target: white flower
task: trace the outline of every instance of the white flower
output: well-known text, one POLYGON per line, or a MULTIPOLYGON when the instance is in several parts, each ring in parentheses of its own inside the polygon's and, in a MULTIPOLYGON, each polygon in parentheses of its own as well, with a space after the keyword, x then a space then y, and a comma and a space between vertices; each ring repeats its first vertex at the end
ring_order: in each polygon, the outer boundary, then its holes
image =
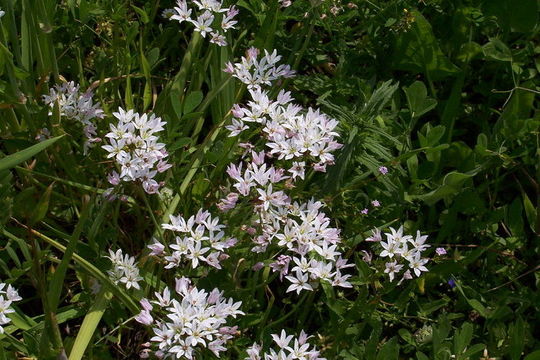
POLYGON ((171 292, 167 286, 163 292, 163 296, 159 293, 155 293, 158 300, 152 300, 151 302, 160 306, 152 307, 148 301, 141 303, 143 310, 136 319, 143 324, 155 324, 153 331, 155 335, 149 340, 155 343, 160 352, 167 358, 171 357, 192 359, 194 354, 202 348, 208 348, 217 356, 226 349, 224 345, 236 334, 236 327, 232 328, 225 326, 229 318, 245 314, 239 309, 241 302, 235 302, 230 298, 224 298, 222 292, 216 289, 209 293, 192 286, 190 280, 185 278, 176 279, 177 287, 174 297, 170 298, 171 292))
POLYGON ((136 182, 140 183, 145 191, 150 194, 157 193, 160 185, 154 178, 158 172, 163 172, 172 165, 166 163, 165 159, 168 155, 165 149, 165 144, 157 142, 158 138, 155 134, 164 130, 163 125, 167 124, 153 114, 149 116, 146 114, 141 115, 130 110, 126 112, 123 108, 119 108, 119 111, 112 114, 118 119, 118 123, 110 125, 110 132, 105 135, 109 143, 101 147, 108 152, 107 158, 113 158, 120 167, 119 179, 115 180, 116 176, 111 176, 114 181, 113 185, 117 184, 121 181, 130 182, 136 182))
POLYGON ((59 107, 60 115, 69 119, 75 120, 82 124, 84 128, 83 131, 87 140, 84 145, 85 150, 91 147, 96 143, 102 140, 96 136, 96 127, 93 121, 104 117, 104 112, 101 108, 99 103, 93 103, 93 95, 91 91, 84 92, 80 92, 80 87, 72 81, 51 87, 48 95, 43 95, 43 100, 50 108, 48 115, 51 116, 57 103, 59 107))
POLYGON ((392 258, 396 255, 395 254, 399 252, 399 243, 389 238, 387 242, 380 241, 381 246, 385 249, 380 253, 381 258, 382 257, 388 257, 392 258))
POLYGON ((288 288, 286 292, 295 291, 296 291, 298 295, 302 289, 313 291, 313 287, 309 284, 309 278, 308 274, 302 272, 297 270, 295 276, 286 276, 287 279, 292 283, 288 288))
POLYGON ((395 273, 398 273, 403 267, 403 265, 397 264, 397 261, 393 261, 395 262, 390 262, 385 264, 385 268, 386 267, 384 272, 388 274, 391 282, 392 281, 394 280, 395 273))
POLYGON ((221 268, 220 261, 228 256, 222 252, 235 245, 237 241, 235 238, 225 236, 224 230, 225 225, 221 224, 218 217, 214 217, 207 211, 200 209, 196 215, 192 215, 189 219, 185 219, 181 216, 176 216, 170 215, 171 224, 162 224, 163 229, 172 231, 184 235, 175 237, 176 242, 168 246, 175 251, 171 253, 159 247, 160 253, 155 256, 163 257, 165 264, 165 268, 169 269, 180 266, 190 260, 193 268, 199 267, 200 261, 216 268, 221 268))
POLYGON ((420 257, 420 253, 417 253, 409 262, 409 266, 419 278, 422 272, 426 272, 429 270, 424 266, 428 261, 428 259, 425 259, 420 257))
POLYGON ((241 62, 233 64, 233 76, 237 78, 244 83, 247 84, 249 89, 259 89, 261 85, 271 85, 271 82, 281 77, 292 77, 294 74, 289 65, 276 65, 281 60, 281 56, 277 55, 277 51, 275 49, 272 53, 268 53, 265 49, 265 55, 259 60, 257 60, 258 50, 254 48, 248 49, 248 55, 241 58, 241 62))
POLYGON ((297 177, 299 177, 302 179, 304 179, 305 173, 305 162, 303 161, 301 162, 293 162, 293 166, 288 170, 290 172, 293 179, 297 177))
POLYGON ((273 334, 271 335, 274 341, 278 346, 278 351, 272 348, 262 354, 262 346, 255 343, 249 348, 247 350, 248 357, 244 360, 292 360, 296 359, 303 360, 327 360, 324 358, 320 357, 320 353, 315 346, 312 347, 307 341, 309 338, 303 329, 297 339, 292 335, 287 335, 285 330, 281 330, 281 335, 273 334), (292 340, 293 345, 289 346, 292 340))
POLYGON ((144 279, 139 275, 139 270, 136 263, 135 258, 128 255, 124 256, 121 249, 119 249, 115 252, 109 249, 109 256, 107 256, 111 261, 113 265, 112 269, 108 271, 109 276, 113 282, 117 283, 124 283, 127 289, 132 288, 140 289, 138 282, 144 279))
POLYGON ((404 272, 398 284, 399 285, 405 280, 412 279, 411 269, 416 276, 420 276, 422 272, 426 272, 429 270, 424 266, 428 262, 428 258, 422 258, 422 252, 431 246, 426 243, 427 235, 422 235, 418 230, 415 238, 409 235, 405 235, 403 225, 396 230, 390 226, 390 233, 385 233, 387 241, 381 241, 381 235, 379 230, 375 229, 372 236, 365 241, 379 242, 383 250, 379 254, 380 257, 388 257, 394 261, 386 262, 384 272, 388 274, 391 282, 404 267, 403 262, 407 260, 409 269, 404 272))
POLYGON ((5 290, 6 284, 1 282, 0 283, 0 334, 4 334, 4 329, 2 325, 5 325, 11 322, 11 319, 6 316, 8 314, 13 313, 16 311, 10 306, 15 302, 22 300, 18 293, 16 289, 9 284, 5 290))

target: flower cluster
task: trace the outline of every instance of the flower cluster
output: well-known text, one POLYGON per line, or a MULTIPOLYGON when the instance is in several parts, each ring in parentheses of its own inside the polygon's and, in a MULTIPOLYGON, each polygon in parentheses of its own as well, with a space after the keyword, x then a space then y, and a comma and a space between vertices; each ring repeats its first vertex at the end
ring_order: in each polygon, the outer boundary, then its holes
POLYGON ((84 146, 85 151, 94 144, 101 141, 96 132, 97 128, 93 121, 96 118, 103 119, 104 113, 100 106, 99 102, 94 104, 93 101, 93 94, 90 90, 81 94, 80 87, 72 81, 51 87, 48 95, 43 95, 43 100, 50 108, 49 115, 52 115, 52 111, 56 103, 59 105, 60 115, 70 119, 76 120, 82 124, 84 133, 87 139, 84 146))
POLYGON ((271 80, 281 76, 290 75, 290 68, 286 66, 274 67, 280 58, 275 51, 257 62, 257 51, 252 48, 240 64, 228 65, 228 70, 243 81, 250 84, 251 101, 244 107, 237 105, 232 108, 233 123, 225 128, 231 131, 230 136, 237 136, 247 129, 249 123, 257 124, 265 147, 255 152, 256 146, 249 143, 239 144, 246 149, 244 155, 245 161, 238 164, 230 164, 227 169, 235 190, 227 195, 217 206, 224 211, 234 208, 241 196, 249 198, 248 204, 253 204, 256 215, 248 233, 253 236, 253 252, 265 252, 270 247, 279 254, 269 266, 291 283, 287 291, 313 290, 321 280, 336 286, 353 287, 347 280, 351 276, 342 273, 343 269, 351 266, 344 261, 338 248, 340 241, 339 230, 330 226, 330 221, 321 210, 323 203, 313 200, 307 203, 293 202, 284 190, 295 186, 294 182, 305 177, 306 164, 312 163, 315 171, 325 171, 327 165, 334 162, 333 151, 342 147, 337 141, 336 121, 311 108, 305 112, 300 105, 295 105, 289 92, 281 91, 275 100, 270 100, 268 92, 262 90, 260 86, 271 84, 271 80), (253 74, 249 71, 252 65, 257 69, 253 74))
POLYGON ((226 237, 223 230, 225 226, 221 224, 218 217, 212 218, 211 214, 207 211, 200 209, 197 214, 186 220, 181 216, 170 216, 171 224, 162 224, 162 228, 180 234, 180 236, 175 236, 175 243, 168 246, 173 249, 172 253, 167 253, 163 244, 156 241, 148 247, 152 250, 151 255, 163 257, 166 264, 164 267, 168 269, 180 266, 183 262, 187 261, 191 262, 191 267, 196 268, 202 262, 206 263, 216 268, 221 269, 220 261, 229 257, 222 251, 235 245, 237 241, 236 238, 226 237))
POLYGON ((141 115, 132 110, 126 111, 120 107, 118 112, 112 113, 118 120, 117 124, 110 124, 110 132, 105 135, 108 140, 109 144, 101 146, 108 152, 108 158, 113 158, 120 167, 120 173, 113 171, 108 178, 110 183, 116 186, 122 181, 128 182, 135 181, 141 182, 145 191, 150 194, 157 193, 160 185, 154 178, 158 172, 163 172, 173 166, 167 163, 165 159, 168 155, 165 149, 165 144, 159 143, 157 133, 163 130, 166 123, 153 114, 149 116, 145 114, 141 115))
POLYGON ((342 273, 343 269, 354 266, 351 264, 347 264, 338 248, 340 242, 339 229, 330 226, 330 219, 320 210, 323 205, 320 201, 311 201, 305 204, 295 202, 284 207, 277 208, 276 211, 261 212, 262 226, 262 234, 253 239, 256 245, 252 250, 257 252, 264 251, 271 244, 277 244, 282 254, 269 266, 275 271, 279 271, 280 277, 284 276, 290 283, 287 292, 294 291, 299 293, 303 290, 312 290, 317 287, 319 281, 324 281, 334 286, 350 288, 353 286, 346 280, 351 276, 342 273))
POLYGON ((334 163, 334 156, 332 152, 343 146, 335 140, 338 134, 335 130, 338 122, 317 110, 310 108, 306 111, 302 111, 302 107, 291 103, 292 98, 289 92, 281 91, 275 101, 270 100, 267 92, 259 90, 250 90, 252 101, 248 102, 247 107, 235 106, 232 112, 233 116, 232 125, 225 127, 232 132, 229 136, 235 136, 244 130, 249 128, 245 123, 256 123, 262 126, 263 135, 266 139, 266 146, 270 149, 269 153, 279 159, 292 160, 308 158, 315 163, 314 170, 325 171, 326 165, 334 163))
POLYGON ((319 281, 327 281, 334 286, 353 287, 347 280, 351 276, 342 273, 343 269, 351 266, 344 261, 338 248, 340 241, 339 230, 330 226, 330 220, 321 210, 323 204, 319 201, 310 201, 306 203, 292 202, 283 190, 276 190, 283 180, 304 176, 303 171, 297 169, 289 170, 291 177, 285 175, 285 170, 266 164, 264 152, 257 153, 252 151, 252 161, 245 166, 230 164, 226 172, 236 182, 232 185, 239 193, 233 192, 220 202, 222 208, 233 208, 240 196, 251 198, 250 203, 255 203, 254 210, 257 215, 253 221, 254 227, 247 233, 254 235, 252 252, 265 252, 271 246, 278 247, 280 255, 269 266, 275 271, 279 271, 281 278, 285 277, 291 284, 287 291, 313 290, 319 281), (293 267, 289 273, 290 263, 293 267))
POLYGON ((245 84, 248 85, 248 89, 260 89, 262 85, 271 85, 271 82, 282 77, 288 78, 294 76, 295 73, 288 64, 277 65, 281 58, 275 49, 271 54, 265 49, 265 55, 258 61, 259 50, 253 47, 252 47, 246 51, 246 56, 241 58, 241 62, 232 64, 231 61, 227 63, 224 71, 231 74, 245 84))
POLYGON ((110 255, 106 257, 111 260, 113 267, 112 269, 108 271, 108 275, 115 284, 124 283, 127 289, 132 288, 140 289, 138 282, 143 279, 139 274, 139 270, 135 261, 135 258, 128 255, 123 255, 122 249, 118 249, 115 254, 112 250, 108 250, 110 255))
POLYGON ((384 233, 387 241, 383 241, 381 233, 378 229, 372 230, 372 236, 366 238, 366 241, 379 243, 382 249, 379 255, 381 258, 388 257, 391 261, 386 263, 384 272, 388 274, 390 281, 393 281, 396 275, 400 273, 406 266, 408 267, 404 272, 400 281, 411 279, 413 278, 411 271, 418 277, 424 272, 429 271, 424 265, 430 260, 422 257, 422 252, 431 246, 425 243, 428 237, 427 235, 421 235, 420 231, 417 231, 416 237, 409 235, 404 235, 403 225, 397 231, 390 226, 390 233, 384 233), (406 265, 402 264, 403 260, 407 261, 406 265))
POLYGON ((261 355, 262 350, 262 346, 255 344, 247 350, 248 357, 244 360, 293 360, 297 359, 302 360, 325 360, 325 358, 320 357, 320 353, 315 346, 311 347, 307 341, 310 337, 302 330, 299 337, 297 338, 292 335, 288 335, 283 329, 280 335, 274 334, 271 335, 273 340, 277 346, 277 350, 273 349, 273 348, 261 355))
POLYGON ((220 46, 226 46, 227 42, 224 35, 228 30, 233 29, 237 21, 233 20, 239 12, 235 6, 225 7, 224 9, 222 1, 212 0, 195 0, 191 1, 198 9, 198 14, 193 13, 193 9, 189 7, 186 0, 178 0, 177 5, 172 11, 171 15, 166 16, 171 20, 176 20, 180 22, 189 22, 193 24, 196 32, 198 32, 204 37, 210 33, 210 42, 214 43, 220 46))
POLYGON ((22 300, 17 291, 17 290, 10 285, 7 285, 7 289, 5 283, 0 282, 0 334, 4 333, 3 325, 9 324, 11 320, 5 315, 10 313, 14 313, 15 311, 11 306, 12 303, 22 300))
POLYGON ((162 293, 155 292, 156 300, 141 299, 143 310, 135 319, 139 322, 146 325, 152 325, 154 334, 151 341, 156 343, 158 349, 154 354, 160 358, 192 359, 203 357, 196 356, 202 349, 207 348, 219 357, 220 352, 226 351, 225 345, 237 332, 237 327, 225 326, 229 317, 234 317, 245 314, 239 310, 242 302, 234 302, 232 298, 223 298, 223 293, 216 288, 209 293, 192 286, 190 280, 185 278, 177 278, 174 294, 167 286, 162 293))

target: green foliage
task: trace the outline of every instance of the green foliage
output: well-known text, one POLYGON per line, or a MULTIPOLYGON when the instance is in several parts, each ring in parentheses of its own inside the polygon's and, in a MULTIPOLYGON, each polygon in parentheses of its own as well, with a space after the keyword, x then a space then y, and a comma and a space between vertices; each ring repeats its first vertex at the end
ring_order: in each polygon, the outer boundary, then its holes
POLYGON ((226 183, 226 166, 242 157, 243 149, 226 132, 232 104, 245 102, 247 88, 222 70, 227 62, 238 60, 250 46, 277 51, 299 73, 270 91, 291 90, 302 106, 317 106, 338 120, 342 146, 325 174, 310 172, 292 191, 298 199, 323 199, 329 216, 341 230, 346 256, 353 265, 350 289, 336 289, 326 284, 312 292, 295 297, 268 267, 270 260, 250 251, 250 239, 243 226, 251 214, 239 208, 223 215, 239 242, 220 270, 182 269, 206 290, 216 286, 242 303, 246 315, 237 320, 242 335, 232 342, 224 359, 241 359, 253 341, 271 344, 271 335, 285 328, 290 334, 306 329, 327 359, 395 360, 400 359, 539 359, 540 211, 539 5, 537 0, 466 0, 322 1, 296 0, 286 9, 277 1, 243 0, 235 2, 241 12, 238 26, 223 49, 160 14, 175 2, 111 1, 5 1, 0 2, 5 14, 0 20, 0 257, 0 280, 18 287, 24 300, 16 305, 0 341, 0 358, 134 359, 153 332, 132 320, 139 310, 138 300, 175 283, 173 277, 150 260, 146 247, 153 237, 163 239, 160 226, 172 214, 194 215, 200 207, 215 209, 226 183), (135 186, 127 187, 122 201, 108 202, 103 196, 109 186, 105 175, 115 167, 99 146, 86 153, 80 124, 60 116, 58 105, 50 109, 41 100, 51 86, 65 80, 78 82, 83 90, 91 89, 107 114, 97 125, 99 134, 106 132, 118 107, 154 113, 168 122, 163 136, 173 167, 164 177, 166 185, 160 195, 148 196, 135 186), (429 273, 398 285, 367 262, 363 251, 373 252, 372 244, 365 241, 372 228, 398 227, 402 222, 409 233, 428 233, 431 246, 429 273), (138 257, 146 286, 131 292, 108 278, 108 248, 120 248, 138 257), (257 273, 250 268, 261 260, 266 267, 257 273), (447 255, 435 255, 435 247, 445 247, 447 255), (382 165, 390 171, 384 176, 379 169, 382 165), (43 128, 51 130, 48 140, 43 128))

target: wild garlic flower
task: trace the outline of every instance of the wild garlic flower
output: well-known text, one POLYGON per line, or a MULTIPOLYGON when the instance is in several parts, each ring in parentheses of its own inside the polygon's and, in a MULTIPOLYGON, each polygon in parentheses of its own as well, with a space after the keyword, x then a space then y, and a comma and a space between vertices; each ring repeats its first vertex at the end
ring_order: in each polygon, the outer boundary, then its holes
POLYGON ((290 283, 287 292, 294 291, 299 294, 302 290, 314 290, 322 280, 334 286, 349 288, 353 287, 348 281, 351 275, 345 274, 344 269, 354 266, 345 261, 339 248, 340 242, 340 230, 330 226, 330 219, 320 210, 323 205, 320 201, 311 200, 307 203, 299 203, 295 202, 287 206, 261 214, 262 224, 262 234, 254 239, 256 246, 251 250, 258 252, 277 245, 282 255, 276 262, 269 264, 272 269, 280 272, 280 276, 284 276, 290 283), (281 266, 285 262, 289 262, 288 266, 281 266))
POLYGON ((106 158, 113 158, 120 169, 120 173, 113 171, 109 176, 109 182, 114 186, 118 185, 121 181, 128 182, 136 181, 141 183, 145 191, 150 194, 157 193, 161 185, 154 178, 157 174, 165 171, 171 167, 165 160, 168 154, 163 143, 159 143, 156 134, 164 130, 165 121, 153 114, 149 115, 145 114, 141 115, 132 110, 126 111, 120 107, 118 112, 112 113, 118 120, 118 124, 110 124, 110 132, 105 135, 108 140, 108 144, 101 147, 109 153, 106 158))
POLYGON ((290 0, 279 0, 279 2, 281 5, 281 7, 285 8, 290 6, 292 5, 292 1, 290 0))
POLYGON ((211 42, 223 47, 227 45, 225 34, 228 30, 233 29, 237 21, 234 19, 239 12, 235 6, 227 7, 223 7, 223 2, 215 0, 202 0, 198 1, 194 0, 190 1, 190 7, 186 0, 178 0, 177 5, 172 11, 172 15, 167 17, 171 20, 175 20, 180 23, 187 22, 193 24, 195 31, 200 33, 204 37, 209 34, 211 42))
POLYGON ((234 238, 226 236, 224 231, 225 225, 221 224, 218 217, 214 217, 207 211, 200 209, 196 215, 191 217, 187 220, 181 216, 176 216, 170 215, 171 224, 162 224, 162 228, 173 232, 180 235, 175 237, 175 243, 168 246, 174 251, 170 252, 164 251, 164 246, 155 240, 155 243, 149 246, 153 255, 162 257, 165 262, 165 268, 169 269, 181 266, 186 263, 190 263, 192 268, 198 267, 202 262, 221 270, 220 260, 221 261, 229 257, 223 252, 236 244, 237 240, 234 238))
POLYGON ((248 89, 261 89, 262 85, 270 86, 273 81, 282 77, 287 78, 293 77, 295 73, 288 64, 277 65, 282 57, 277 54, 277 49, 270 53, 264 49, 265 55, 258 61, 259 50, 253 47, 247 50, 246 55, 241 58, 241 62, 232 64, 231 62, 227 63, 224 71, 230 73, 235 77, 248 86, 248 89))
POLYGON ((220 209, 229 210, 235 207, 240 196, 249 198, 248 204, 253 204, 255 216, 251 225, 254 229, 252 251, 262 253, 270 248, 276 259, 269 266, 290 282, 287 292, 313 291, 322 280, 334 286, 352 287, 348 280, 350 275, 344 274, 343 269, 352 266, 342 259, 338 246, 340 242, 339 230, 330 226, 330 219, 321 211, 322 203, 314 200, 304 203, 295 202, 288 195, 286 190, 294 186, 294 182, 305 177, 307 163, 312 165, 315 171, 325 171, 326 166, 334 162, 333 151, 343 146, 335 140, 339 135, 335 130, 339 122, 314 109, 303 110, 301 106, 294 104, 290 93, 282 90, 273 101, 261 87, 282 76, 292 76, 292 72, 287 65, 275 66, 281 58, 275 51, 258 60, 258 49, 250 48, 240 64, 227 64, 226 70, 248 85, 251 100, 245 106, 235 105, 231 111, 233 118, 232 124, 225 127, 235 136, 252 127, 257 128, 263 141, 261 149, 249 143, 239 144, 246 149, 243 162, 228 165, 227 171, 235 190, 227 195, 218 205, 220 209))
POLYGON ((156 344, 155 355, 159 358, 187 359, 204 358, 204 349, 208 349, 218 357, 220 353, 227 350, 225 344, 237 334, 237 327, 226 326, 228 320, 244 314, 240 309, 242 302, 236 302, 231 298, 225 298, 222 291, 216 288, 209 293, 192 285, 189 279, 183 277, 176 279, 176 284, 174 292, 167 287, 160 293, 155 291, 155 300, 141 299, 142 311, 135 319, 145 325, 152 326, 155 335, 150 340, 156 344))
POLYGON ((233 124, 225 127, 232 133, 228 136, 235 136, 248 129, 252 126, 259 126, 266 141, 266 145, 270 155, 275 156, 280 160, 290 160, 297 161, 289 171, 294 176, 303 177, 303 169, 307 159, 314 164, 314 169, 318 171, 325 171, 327 165, 334 163, 334 151, 343 146, 336 140, 339 135, 336 131, 338 122, 316 109, 308 108, 306 112, 301 106, 292 103, 293 99, 289 92, 281 91, 278 95, 276 101, 269 99, 268 92, 256 89, 249 91, 252 99, 245 107, 237 105, 233 108, 233 124))
POLYGON ((139 275, 138 263, 135 260, 135 258, 128 255, 123 255, 122 249, 119 249, 115 252, 109 249, 109 256, 106 257, 111 260, 113 267, 112 269, 108 271, 108 275, 115 284, 121 283, 125 284, 126 288, 129 289, 132 287, 136 289, 140 289, 138 282, 144 279, 139 275))
POLYGON ((401 273, 402 269, 406 269, 403 273, 399 285, 402 281, 414 278, 412 277, 413 272, 417 277, 421 276, 422 272, 427 272, 426 264, 430 259, 422 257, 422 252, 431 246, 425 243, 428 237, 427 235, 421 235, 420 231, 417 231, 416 237, 404 234, 403 226, 396 230, 390 226, 390 233, 384 233, 387 241, 383 241, 380 230, 376 229, 372 230, 373 235, 365 240, 380 243, 381 250, 378 257, 384 258, 388 258, 389 261, 385 263, 385 268, 384 273, 388 274, 390 281, 393 281, 395 277, 401 273))
POLYGON ((101 141, 96 132, 97 128, 94 122, 96 118, 101 119, 104 117, 104 113, 100 106, 99 102, 94 104, 93 101, 93 93, 89 91, 82 93, 79 85, 71 81, 50 88, 48 95, 43 95, 43 100, 50 108, 48 115, 52 115, 56 103, 59 104, 60 115, 69 119, 75 120, 82 124, 84 133, 87 139, 84 145, 84 151, 87 152, 88 148, 101 141))
POLYGON ((247 351, 248 356, 243 360, 289 360, 299 359, 308 360, 327 360, 320 356, 320 351, 315 346, 311 346, 307 341, 311 336, 309 336, 302 330, 298 338, 287 334, 283 329, 280 334, 271 334, 273 341, 277 346, 262 353, 262 347, 255 342, 247 351))
POLYGON ((0 282, 0 334, 3 334, 5 330, 4 331, 3 325, 6 325, 11 322, 11 319, 6 316, 8 314, 16 311, 11 307, 12 303, 22 300, 17 291, 12 285, 7 285, 7 288, 5 283, 0 282))
POLYGON ((288 195, 280 187, 283 180, 290 179, 283 170, 265 163, 265 153, 251 151, 252 160, 244 167, 242 162, 238 165, 230 164, 226 171, 234 182, 233 186, 237 192, 231 193, 221 202, 225 203, 231 197, 235 198, 234 205, 239 196, 249 197, 248 204, 254 204, 253 228, 257 229, 252 238, 254 245, 251 251, 260 253, 273 251, 281 254, 269 266, 275 271, 279 271, 281 278, 285 277, 291 284, 286 291, 314 290, 319 281, 326 281, 334 286, 353 287, 347 280, 351 276, 343 273, 343 269, 351 266, 344 261, 338 247, 340 243, 339 229, 330 226, 330 220, 321 210, 323 203, 312 200, 307 203, 292 202, 288 195), (289 272, 289 265, 294 266, 289 272))

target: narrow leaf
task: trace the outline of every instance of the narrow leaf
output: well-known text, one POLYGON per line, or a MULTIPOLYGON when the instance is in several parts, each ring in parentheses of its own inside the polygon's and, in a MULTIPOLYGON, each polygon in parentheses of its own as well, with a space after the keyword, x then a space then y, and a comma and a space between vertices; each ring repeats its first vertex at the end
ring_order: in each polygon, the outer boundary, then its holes
POLYGON ((0 159, 0 171, 7 169, 10 169, 34 156, 59 140, 63 135, 57 137, 49 139, 29 147, 16 153, 12 154, 0 159))

